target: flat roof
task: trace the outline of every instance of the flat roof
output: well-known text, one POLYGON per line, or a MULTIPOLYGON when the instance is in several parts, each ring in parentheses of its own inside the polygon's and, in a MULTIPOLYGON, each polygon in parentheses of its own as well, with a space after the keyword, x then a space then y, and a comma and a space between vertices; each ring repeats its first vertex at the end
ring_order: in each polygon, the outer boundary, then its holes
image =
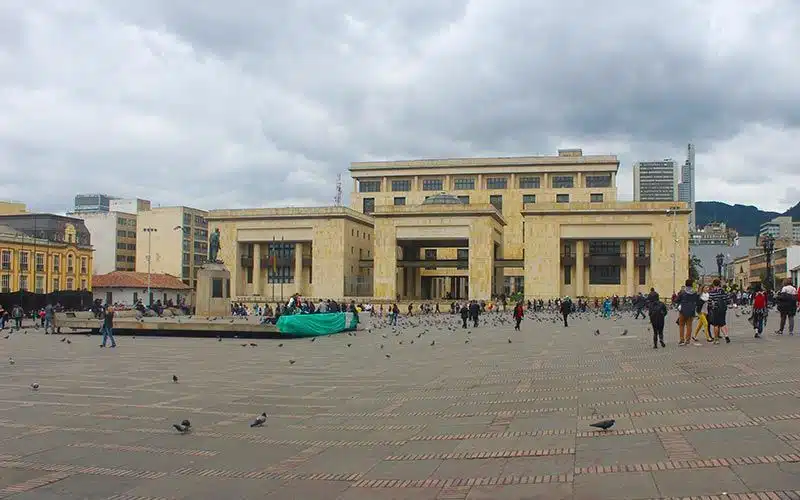
POLYGON ((560 215, 583 214, 594 214, 603 213, 608 214, 621 213, 654 214, 662 214, 666 215, 674 210, 676 214, 688 215, 692 212, 687 203, 683 202, 638 202, 616 201, 599 203, 585 202, 559 203, 534 203, 524 204, 521 214, 526 215, 560 215))
POLYGON ((562 166, 597 165, 615 166, 615 172, 619 166, 619 158, 615 155, 550 155, 546 156, 520 156, 498 157, 473 157, 405 160, 371 161, 351 162, 350 171, 359 171, 379 169, 447 168, 494 166, 562 166))
POLYGON ((348 207, 340 206, 329 206, 325 207, 292 207, 270 208, 224 209, 210 210, 205 218, 210 221, 215 220, 257 219, 330 218, 345 218, 372 227, 374 223, 373 218, 348 207))

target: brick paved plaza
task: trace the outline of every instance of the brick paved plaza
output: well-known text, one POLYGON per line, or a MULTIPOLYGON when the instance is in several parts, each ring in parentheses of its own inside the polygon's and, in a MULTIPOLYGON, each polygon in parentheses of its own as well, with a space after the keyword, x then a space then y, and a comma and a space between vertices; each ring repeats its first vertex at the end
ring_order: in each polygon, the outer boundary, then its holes
POLYGON ((239 340, 120 338, 118 349, 98 349, 98 338, 72 334, 70 344, 31 330, 0 341, 0 499, 189 499, 210 498, 329 499, 524 499, 777 498, 800 498, 800 438, 800 369, 797 365, 800 338, 770 335, 756 341, 743 319, 731 314, 733 344, 680 348, 672 319, 667 349, 653 350, 645 321, 578 319, 568 330, 550 321, 525 320, 522 333, 498 321, 470 332, 442 327, 458 320, 442 315, 439 324, 367 331, 315 340, 256 341, 257 347, 242 347, 239 340), (611 433, 593 432, 588 423, 607 417, 618 421, 611 433), (170 427, 188 417, 195 432, 181 436, 170 427), (250 429, 249 422, 264 410, 270 416, 266 427, 250 429), (38 393, 28 387, 34 381, 42 385, 38 393))

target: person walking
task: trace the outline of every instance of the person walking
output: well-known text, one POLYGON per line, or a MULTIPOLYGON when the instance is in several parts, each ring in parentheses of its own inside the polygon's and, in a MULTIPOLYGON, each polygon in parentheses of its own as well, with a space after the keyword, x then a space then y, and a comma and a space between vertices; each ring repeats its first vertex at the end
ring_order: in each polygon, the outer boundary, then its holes
POLYGON ((24 311, 20 305, 15 305, 12 310, 12 317, 15 322, 15 327, 18 332, 22 327, 22 323, 24 315, 24 311))
POLYGON ((676 300, 678 307, 679 317, 678 315, 679 337, 680 337, 679 346, 684 346, 689 345, 692 335, 693 320, 696 312, 698 296, 693 287, 693 280, 687 278, 685 285, 677 295, 676 300))
POLYGON ((646 319, 646 315, 644 313, 644 309, 647 304, 647 300, 641 292, 634 298, 633 302, 635 309, 634 319, 638 319, 641 314, 642 319, 646 319))
POLYGON ((568 318, 572 311, 573 305, 570 297, 566 296, 561 302, 560 307, 560 311, 562 315, 565 328, 568 327, 568 318))
POLYGON ((51 333, 55 334, 55 329, 53 323, 55 310, 52 304, 48 303, 44 309, 44 326, 45 334, 51 333))
POLYGON ((469 308, 470 318, 473 322, 473 327, 477 328, 478 326, 480 312, 481 308, 477 301, 473 300, 470 304, 469 308))
POLYGON ((666 316, 668 315, 668 309, 665 303, 664 303, 659 300, 649 304, 649 317, 653 331, 653 348, 657 350, 659 342, 662 348, 666 347, 664 340, 664 329, 666 316))
POLYGON ((470 314, 469 308, 467 304, 463 304, 461 307, 460 311, 460 315, 462 320, 462 328, 465 329, 468 327, 467 322, 469 318, 470 314))
POLYGON ((729 302, 729 298, 728 294, 721 286, 720 279, 715 279, 712 284, 712 287, 709 293, 708 309, 711 317, 709 322, 713 328, 714 344, 719 344, 721 330, 724 335, 726 343, 730 343, 730 339, 725 330, 726 324, 727 309, 729 302))
POLYGON ((752 321, 755 333, 753 338, 760 338, 764 327, 767 314, 767 297, 759 283, 756 286, 756 292, 753 298, 752 321))
POLYGON ((777 309, 780 314, 780 324, 777 333, 782 335, 787 322, 789 335, 793 335, 794 331, 795 316, 798 308, 798 291, 793 285, 791 279, 785 279, 783 288, 780 291, 777 297, 777 309))
MULTIPOLYGON (((513 317, 515 321, 515 330, 520 332, 520 326, 522 321, 524 317, 524 310, 521 300, 515 307, 513 313, 513 317)), ((464 320, 464 326, 466 326, 466 320, 464 320)))
POLYGON ((693 340, 697 341, 698 334, 701 330, 705 333, 707 342, 711 342, 713 341, 708 320, 707 309, 708 309, 709 293, 704 290, 704 287, 701 287, 698 302, 697 311, 698 323, 693 335, 693 340))
POLYGON ((107 340, 110 340, 111 344, 110 347, 115 349, 116 343, 113 334, 113 328, 114 310, 112 306, 108 305, 105 309, 103 321, 103 325, 101 329, 102 335, 102 342, 100 347, 106 347, 107 340))

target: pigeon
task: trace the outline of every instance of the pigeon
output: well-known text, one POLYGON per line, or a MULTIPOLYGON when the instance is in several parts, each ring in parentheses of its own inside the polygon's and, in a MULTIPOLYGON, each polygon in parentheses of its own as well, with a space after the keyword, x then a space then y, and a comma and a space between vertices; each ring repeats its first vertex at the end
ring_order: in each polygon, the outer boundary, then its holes
POLYGON ((431 342, 430 346, 434 346, 435 344, 435 340, 431 342))
POLYGON ((67 344, 71 344, 72 343, 70 339, 67 339, 67 344))
POLYGON ((385 354, 385 356, 387 359, 391 358, 391 355, 389 354, 385 354))
POLYGON ((512 341, 509 337, 508 342, 510 345, 512 342, 512 341))
POLYGON ((172 379, 174 383, 178 383, 178 378, 175 374, 174 376, 173 374, 172 379))
POLYGON ((35 382, 30 385, 32 386, 30 386, 33 391, 38 391, 40 387, 39 383, 35 382))
POLYGON ((191 429, 191 425, 190 421, 185 419, 179 424, 173 424, 173 426, 176 430, 182 434, 184 434, 189 433, 191 429))
POLYGON ((241 344, 242 347, 247 347, 247 344, 241 344))
POLYGON ((282 343, 278 344, 279 349, 281 347, 283 347, 283 345, 285 344, 282 343))
POLYGON ((293 360, 289 360, 290 365, 296 364, 295 363, 296 361, 292 359, 293 360))
POLYGON ((256 347, 257 345, 256 343, 252 343, 252 342, 248 344, 252 347, 256 347))
POLYGON ((347 345, 348 348, 352 346, 351 345, 353 344, 349 343, 347 345))
POLYGON ((257 427, 263 426, 266 421, 266 413, 264 412, 255 419, 253 423, 251 423, 250 428, 257 427))
POLYGON ((222 337, 220 334, 217 338, 218 342, 221 342, 222 341, 222 337))
POLYGON ((64 338, 63 338, 59 341, 62 342, 64 342, 68 339, 64 338))
POLYGON ((13 357, 9 357, 9 363, 10 365, 14 365, 15 363, 15 361, 13 357))
POLYGON ((622 333, 622 334, 620 335, 625 336, 628 334, 628 330, 626 328, 622 333))
POLYGON ((9 333, 9 335, 5 335, 4 337, 5 339, 9 339, 10 335, 9 333))
POLYGON ((592 427, 594 427, 602 430, 605 431, 609 430, 615 424, 615 420, 614 419, 611 419, 607 420, 603 420, 589 425, 592 427))
POLYGON ((311 340, 311 342, 315 342, 316 341, 316 337, 312 337, 311 340))
POLYGON ((600 330, 598 329, 596 330, 595 330, 594 334, 595 336, 599 336, 600 334, 600 330))

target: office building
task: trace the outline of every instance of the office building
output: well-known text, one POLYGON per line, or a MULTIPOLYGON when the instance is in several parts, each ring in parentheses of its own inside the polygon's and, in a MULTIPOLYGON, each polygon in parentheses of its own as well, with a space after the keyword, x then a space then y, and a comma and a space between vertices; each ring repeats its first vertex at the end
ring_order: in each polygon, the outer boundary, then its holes
POLYGON ((82 220, 90 233, 94 251, 93 275, 99 275, 106 274, 115 271, 134 271, 136 260, 136 234, 137 218, 135 214, 113 211, 107 212, 93 212, 69 213, 69 215, 82 220))
POLYGON ((147 200, 135 198, 130 198, 128 199, 112 199, 109 203, 109 211, 126 213, 134 215, 141 211, 151 210, 151 202, 147 200))
POLYGON ((679 186, 679 200, 687 204, 691 210, 691 214, 689 220, 690 230, 694 231, 696 228, 696 202, 695 161, 695 146, 692 144, 688 144, 687 151, 687 158, 683 166, 681 174, 681 180, 679 186))
POLYGON ((481 299, 518 292, 527 298, 602 297, 613 294, 629 295, 655 287, 665 295, 676 289, 688 273, 688 207, 678 202, 616 202, 617 157, 612 155, 583 155, 581 150, 561 150, 557 156, 361 162, 350 164, 354 185, 350 208, 342 207, 224 210, 209 212, 209 230, 220 229, 222 247, 219 254, 231 273, 231 297, 244 302, 286 298, 296 291, 310 298, 363 297, 381 302, 462 299, 481 299))
POLYGON ((800 242, 800 221, 793 221, 792 216, 780 216, 760 225, 759 237, 769 235, 776 239, 791 240, 789 241, 800 242))
POLYGON ((197 271, 207 259, 208 249, 208 234, 207 211, 181 206, 153 208, 137 213, 136 263, 135 270, 139 272, 148 272, 148 260, 150 273, 168 274, 179 277, 193 289, 196 285, 197 271))
POLYGON ((661 161, 638 162, 634 164, 634 201, 649 202, 663 202, 678 201, 679 173, 677 163, 669 158, 661 161))
POLYGON ((93 213, 108 212, 110 209, 110 203, 115 197, 104 194, 77 194, 74 199, 74 207, 71 213, 93 213))

